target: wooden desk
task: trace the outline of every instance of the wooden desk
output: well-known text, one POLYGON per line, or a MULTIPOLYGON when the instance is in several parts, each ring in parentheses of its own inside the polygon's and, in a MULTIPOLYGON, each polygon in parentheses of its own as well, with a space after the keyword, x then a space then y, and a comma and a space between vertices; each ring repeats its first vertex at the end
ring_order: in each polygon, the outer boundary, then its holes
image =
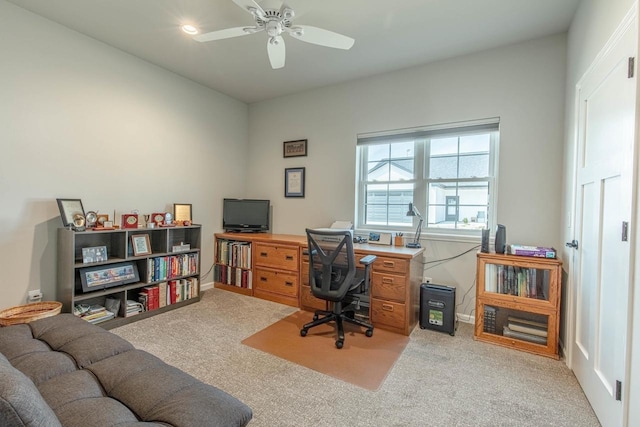
MULTIPOLYGON (((248 233, 219 233, 215 236, 215 260, 214 283, 215 287, 302 308, 306 310, 324 309, 327 302, 315 298, 311 293, 309 285, 308 258, 302 254, 307 245, 306 236, 282 234, 248 233), (228 256, 230 250, 236 252, 236 256, 228 256), (246 256, 242 260, 242 252, 246 256)), ((370 292, 371 302, 369 317, 374 326, 409 336, 418 321, 419 311, 419 289, 423 272, 421 253, 425 250, 367 244, 354 244, 356 260, 370 254, 378 256, 372 267, 370 292)))

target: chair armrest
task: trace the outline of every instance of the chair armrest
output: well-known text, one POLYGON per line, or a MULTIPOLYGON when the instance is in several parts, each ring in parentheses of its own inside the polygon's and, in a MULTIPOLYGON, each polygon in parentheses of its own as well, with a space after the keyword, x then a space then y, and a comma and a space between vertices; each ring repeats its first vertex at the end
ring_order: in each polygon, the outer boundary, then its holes
POLYGON ((360 260, 360 263, 366 266, 367 266, 371 264, 376 260, 377 256, 373 255, 367 255, 360 260))

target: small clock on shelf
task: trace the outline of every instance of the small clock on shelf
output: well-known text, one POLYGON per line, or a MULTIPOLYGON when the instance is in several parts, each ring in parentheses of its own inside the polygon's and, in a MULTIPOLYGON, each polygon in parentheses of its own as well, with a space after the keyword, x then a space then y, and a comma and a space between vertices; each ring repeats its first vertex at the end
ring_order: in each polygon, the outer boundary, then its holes
POLYGON ((98 221, 98 217, 97 212, 93 211, 88 211, 85 216, 85 226, 88 228, 92 228, 96 227, 98 221))
POLYGON ((165 217, 165 213, 153 213, 151 216, 151 221, 156 224, 159 225, 165 224, 164 223, 165 217))
POLYGON ((138 228, 138 214, 123 214, 122 217, 122 227, 125 228, 138 228))

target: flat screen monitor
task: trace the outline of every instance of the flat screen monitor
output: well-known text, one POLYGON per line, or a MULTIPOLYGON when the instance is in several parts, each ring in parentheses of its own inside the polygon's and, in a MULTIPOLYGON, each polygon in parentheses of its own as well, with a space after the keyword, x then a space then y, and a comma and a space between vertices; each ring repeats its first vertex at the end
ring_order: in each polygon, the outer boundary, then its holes
POLYGON ((269 230, 270 200, 246 199, 231 199, 225 198, 223 201, 223 228, 227 231, 264 232, 269 230))

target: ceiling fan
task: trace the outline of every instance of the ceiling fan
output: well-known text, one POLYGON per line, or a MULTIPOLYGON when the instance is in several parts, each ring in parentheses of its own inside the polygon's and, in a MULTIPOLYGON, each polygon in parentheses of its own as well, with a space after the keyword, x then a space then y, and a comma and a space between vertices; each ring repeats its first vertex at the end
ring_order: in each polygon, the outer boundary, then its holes
POLYGON ((305 42, 328 47, 348 50, 353 46, 355 39, 327 30, 307 25, 292 25, 292 21, 295 16, 294 10, 284 5, 279 10, 271 9, 264 9, 253 0, 233 0, 233 2, 253 16, 256 26, 244 27, 236 27, 215 31, 194 36, 193 39, 199 42, 205 42, 247 35, 264 31, 268 34, 267 52, 272 68, 276 70, 285 66, 285 45, 282 34, 286 34, 305 42))

